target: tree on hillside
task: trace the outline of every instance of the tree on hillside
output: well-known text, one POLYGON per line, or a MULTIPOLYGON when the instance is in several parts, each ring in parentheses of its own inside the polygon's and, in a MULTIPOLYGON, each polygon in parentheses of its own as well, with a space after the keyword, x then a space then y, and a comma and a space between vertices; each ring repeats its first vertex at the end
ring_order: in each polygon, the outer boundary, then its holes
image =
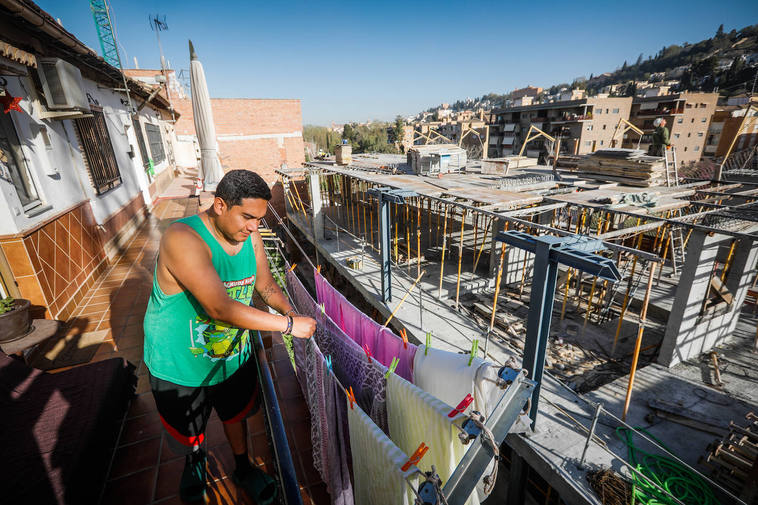
POLYGON ((643 55, 641 52, 636 61, 635 66, 638 67, 642 64, 643 60, 643 55))
POLYGON ((633 97, 635 96, 637 91, 637 87, 636 82, 632 81, 630 81, 627 85, 625 91, 624 96, 629 97, 633 97))
POLYGON ((722 24, 720 24, 715 35, 715 38, 719 39, 724 37, 724 25, 722 24))

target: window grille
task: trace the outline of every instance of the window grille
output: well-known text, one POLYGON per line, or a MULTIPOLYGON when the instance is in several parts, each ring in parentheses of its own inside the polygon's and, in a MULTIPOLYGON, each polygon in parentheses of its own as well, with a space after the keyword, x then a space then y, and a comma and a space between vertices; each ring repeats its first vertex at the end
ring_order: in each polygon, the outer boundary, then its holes
POLYGON ((165 160, 165 154, 159 125, 147 123, 144 125, 148 141, 153 162, 156 165, 165 160))
POLYGON ((75 120, 76 126, 86 165, 90 175, 91 181, 98 195, 108 191, 120 185, 122 181, 113 149, 103 112, 92 108, 93 117, 80 118, 75 120))

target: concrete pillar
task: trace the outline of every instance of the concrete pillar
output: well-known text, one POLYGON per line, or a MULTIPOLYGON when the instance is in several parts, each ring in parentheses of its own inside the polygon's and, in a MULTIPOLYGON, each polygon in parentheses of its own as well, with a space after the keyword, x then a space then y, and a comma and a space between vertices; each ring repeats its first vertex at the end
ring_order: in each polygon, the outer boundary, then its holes
POLYGON ((732 334, 736 326, 740 309, 743 303, 754 274, 754 268, 758 259, 758 241, 741 239, 735 249, 735 255, 725 285, 734 298, 730 305, 723 304, 701 313, 704 299, 709 290, 711 272, 721 244, 731 239, 723 235, 711 235, 698 231, 693 231, 687 246, 686 260, 683 266, 658 359, 659 363, 671 367, 682 361, 695 357, 726 341, 732 334))
POLYGON ((311 198, 312 218, 312 225, 314 238, 317 242, 324 240, 324 215, 322 205, 320 185, 320 170, 308 170, 308 179, 311 198))

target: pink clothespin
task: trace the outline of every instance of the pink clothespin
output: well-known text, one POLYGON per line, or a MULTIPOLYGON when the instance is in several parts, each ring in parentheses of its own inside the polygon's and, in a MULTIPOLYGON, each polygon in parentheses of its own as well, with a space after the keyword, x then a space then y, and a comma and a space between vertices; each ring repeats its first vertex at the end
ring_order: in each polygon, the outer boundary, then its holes
POLYGON ((452 418, 459 414, 462 414, 466 409, 473 401, 473 398, 471 394, 467 394, 464 398, 448 415, 449 418, 452 418))
POLYGON ((372 354, 370 349, 367 344, 363 344, 363 347, 362 345, 365 354, 366 354, 369 364, 371 361, 372 354))

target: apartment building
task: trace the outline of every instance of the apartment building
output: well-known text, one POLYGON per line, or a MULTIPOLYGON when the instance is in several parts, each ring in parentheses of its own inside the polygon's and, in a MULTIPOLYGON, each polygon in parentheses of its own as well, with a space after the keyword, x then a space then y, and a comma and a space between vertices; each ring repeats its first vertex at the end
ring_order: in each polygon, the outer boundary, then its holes
POLYGON ((535 98, 543 92, 543 88, 539 87, 527 86, 527 87, 514 90, 510 93, 511 99, 515 100, 527 96, 535 98))
POLYGON ((748 106, 727 105, 718 106, 710 121, 703 156, 708 157, 720 158, 726 154, 733 142, 732 152, 744 150, 758 145, 758 112, 755 105, 751 108, 747 120, 745 116, 748 106))
MULTIPOLYGON (((699 92, 663 93, 661 88, 659 93, 648 92, 647 96, 635 98, 632 104, 630 121, 645 132, 640 145, 640 149, 648 149, 652 141, 655 119, 660 117, 666 120, 670 135, 671 144, 676 150, 677 161, 683 165, 699 161, 703 154, 706 143, 711 117, 716 109, 718 94, 699 92)), ((628 136, 623 143, 623 147, 636 147, 638 139, 628 136)))
MULTIPOLYGON (((611 147, 612 138, 619 119, 628 119, 632 104, 632 97, 606 97, 601 96, 578 99, 509 107, 493 111, 493 120, 490 130, 488 154, 491 158, 518 154, 532 125, 553 136, 561 136, 561 153, 578 154, 587 154, 601 148, 611 147)), ((548 146, 543 137, 530 141, 524 152, 528 157, 545 157, 548 153, 548 146)))

